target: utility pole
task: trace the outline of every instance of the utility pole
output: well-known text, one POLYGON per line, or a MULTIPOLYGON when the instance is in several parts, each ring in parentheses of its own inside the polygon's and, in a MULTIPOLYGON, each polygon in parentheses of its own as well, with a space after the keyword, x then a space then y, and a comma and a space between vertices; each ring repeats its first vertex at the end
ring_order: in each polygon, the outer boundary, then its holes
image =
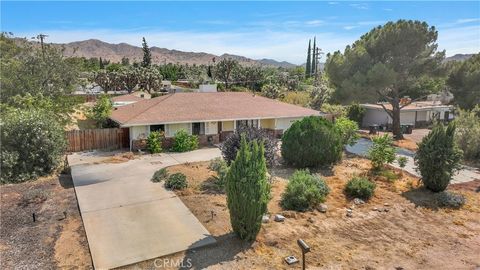
POLYGON ((37 37, 37 39, 41 40, 40 41, 42 52, 43 58, 45 53, 44 50, 44 40, 47 36, 48 38, 48 35, 42 34, 38 34, 37 37))
POLYGON ((323 54, 324 54, 320 48, 316 47, 315 50, 316 50, 315 55, 315 66, 313 72, 315 76, 315 78, 318 74, 318 64, 323 54))

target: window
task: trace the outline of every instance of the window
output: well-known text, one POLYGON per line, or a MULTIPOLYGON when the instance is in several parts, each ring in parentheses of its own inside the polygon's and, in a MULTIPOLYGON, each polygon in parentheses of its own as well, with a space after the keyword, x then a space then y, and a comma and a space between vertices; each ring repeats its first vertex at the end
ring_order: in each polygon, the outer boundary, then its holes
POLYGON ((159 125, 151 125, 150 128, 150 132, 156 131, 160 131, 165 132, 165 125, 163 124, 159 125))
POLYGON ((205 135, 205 123, 203 122, 199 123, 192 123, 192 134, 195 135, 205 135))
POLYGON ((236 123, 236 127, 237 129, 243 126, 252 127, 258 128, 259 126, 259 120, 257 119, 255 120, 237 120, 236 123))

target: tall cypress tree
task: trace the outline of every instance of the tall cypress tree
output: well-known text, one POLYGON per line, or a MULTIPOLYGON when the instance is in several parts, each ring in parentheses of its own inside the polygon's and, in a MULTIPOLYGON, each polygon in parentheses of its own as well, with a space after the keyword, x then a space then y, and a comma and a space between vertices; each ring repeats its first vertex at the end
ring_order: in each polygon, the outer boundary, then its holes
POLYGON ((314 37, 313 50, 313 55, 311 67, 311 73, 312 75, 316 74, 317 61, 316 38, 317 37, 314 37))
POLYGON ((142 44, 143 53, 143 57, 142 66, 145 67, 149 67, 151 64, 151 53, 146 41, 145 37, 143 37, 142 44))
POLYGON ((306 72, 305 70, 306 77, 309 77, 311 73, 311 40, 309 40, 308 50, 307 57, 306 68, 306 72))
POLYGON ((269 199, 270 189, 266 174, 267 170, 263 143, 259 143, 255 140, 249 143, 246 140, 245 136, 242 136, 240 149, 238 151, 236 159, 232 162, 226 178, 227 205, 229 209, 232 228, 239 238, 248 241, 254 241, 261 227, 262 216, 266 213, 269 199))

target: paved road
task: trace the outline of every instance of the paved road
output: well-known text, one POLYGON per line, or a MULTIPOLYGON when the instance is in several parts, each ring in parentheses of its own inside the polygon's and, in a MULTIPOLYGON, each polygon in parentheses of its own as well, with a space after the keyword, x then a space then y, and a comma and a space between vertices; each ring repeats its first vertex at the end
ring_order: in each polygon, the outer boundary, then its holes
POLYGON ((152 183, 150 179, 154 172, 160 168, 182 163, 209 160, 220 155, 220 151, 216 147, 177 154, 162 154, 158 156, 147 156, 119 164, 93 163, 99 160, 98 155, 90 153, 74 154, 68 157, 80 209, 85 228, 94 265, 96 269, 107 269, 126 265, 214 243, 215 240, 197 219, 174 193, 165 189, 161 183, 152 183))
MULTIPOLYGON (((453 178, 451 182, 452 184, 472 181, 476 179, 480 179, 480 171, 475 168, 467 166, 463 166, 463 169, 458 172, 453 178)), ((406 171, 416 176, 421 177, 419 173, 416 171, 416 167, 414 163, 414 159, 415 153, 407 149, 397 148, 397 155, 401 156, 405 156, 407 159, 407 164, 404 169, 406 171)), ((354 146, 347 146, 346 150, 351 153, 363 156, 366 156, 369 148, 371 147, 372 141, 364 138, 360 138, 354 146)), ((395 161, 392 166, 399 168, 398 163, 395 161)))

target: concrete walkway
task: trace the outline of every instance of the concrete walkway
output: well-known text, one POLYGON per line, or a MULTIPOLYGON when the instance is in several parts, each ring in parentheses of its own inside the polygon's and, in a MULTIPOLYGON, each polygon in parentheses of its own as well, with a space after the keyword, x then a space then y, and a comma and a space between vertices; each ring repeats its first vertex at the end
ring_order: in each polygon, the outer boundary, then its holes
POLYGON ((197 219, 174 193, 165 189, 162 183, 152 183, 150 179, 155 171, 161 168, 186 162, 206 161, 221 155, 218 148, 211 148, 198 150, 186 153, 146 156, 126 162, 116 164, 98 163, 99 157, 94 153, 79 153, 73 154, 68 157, 78 201, 95 269, 108 269, 122 266, 214 243, 215 240, 197 219))
MULTIPOLYGON (((452 178, 451 184, 462 183, 472 181, 476 179, 480 179, 480 171, 474 167, 465 166, 452 178)), ((364 138, 360 138, 355 145, 346 147, 346 151, 354 154, 362 156, 366 156, 369 148, 373 145, 372 141, 364 138)), ((405 156, 407 159, 407 163, 404 170, 416 176, 421 177, 419 173, 416 171, 416 167, 414 163, 414 159, 415 153, 409 150, 401 148, 397 148, 397 156, 405 156)), ((392 166, 400 169, 396 161, 392 164, 392 166)))

